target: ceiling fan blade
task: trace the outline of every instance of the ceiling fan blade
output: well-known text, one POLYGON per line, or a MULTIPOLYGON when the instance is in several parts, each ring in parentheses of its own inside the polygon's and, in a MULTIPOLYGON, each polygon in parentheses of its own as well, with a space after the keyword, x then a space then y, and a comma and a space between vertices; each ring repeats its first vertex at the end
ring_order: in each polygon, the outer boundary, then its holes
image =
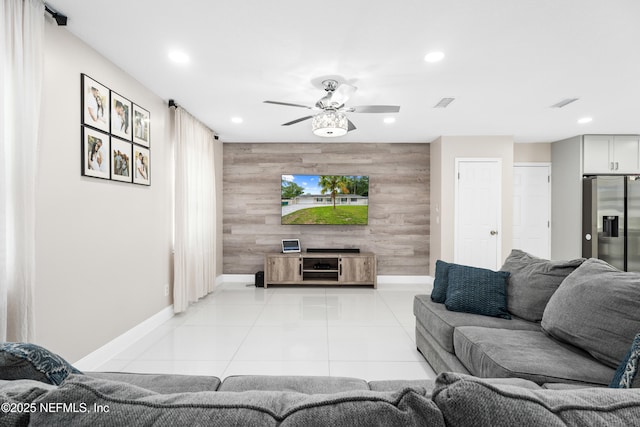
POLYGON ((349 120, 348 121, 348 127, 347 132, 349 132, 357 129, 355 125, 349 120))
POLYGON ((344 105, 348 100, 356 91, 357 87, 345 83, 341 83, 335 90, 331 95, 331 101, 335 103, 339 106, 344 105))
POLYGON ((263 103, 273 104, 280 105, 288 106, 299 107, 310 109, 313 109, 313 107, 300 104, 290 103, 274 101, 265 100, 267 101, 263 101, 263 103))
POLYGON ((281 125, 283 126, 287 126, 298 123, 302 121, 307 120, 313 117, 313 115, 309 116, 307 116, 288 122, 281 125))
POLYGON ((360 106, 350 107, 347 111, 358 113, 396 113, 400 111, 400 106, 388 105, 364 105, 360 106))

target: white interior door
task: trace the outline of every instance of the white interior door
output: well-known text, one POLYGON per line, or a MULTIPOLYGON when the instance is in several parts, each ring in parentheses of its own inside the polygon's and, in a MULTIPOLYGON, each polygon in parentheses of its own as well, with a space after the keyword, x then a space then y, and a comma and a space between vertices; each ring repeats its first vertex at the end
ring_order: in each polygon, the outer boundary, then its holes
POLYGON ((551 165, 543 164, 541 165, 514 165, 513 182, 514 190, 513 225, 513 248, 522 250, 538 257, 550 259, 550 208, 551 202, 550 181, 551 165))
POLYGON ((454 262, 461 264, 491 269, 499 268, 501 245, 501 167, 501 159, 456 159, 456 171, 457 175, 455 212, 456 218, 454 249, 454 262))

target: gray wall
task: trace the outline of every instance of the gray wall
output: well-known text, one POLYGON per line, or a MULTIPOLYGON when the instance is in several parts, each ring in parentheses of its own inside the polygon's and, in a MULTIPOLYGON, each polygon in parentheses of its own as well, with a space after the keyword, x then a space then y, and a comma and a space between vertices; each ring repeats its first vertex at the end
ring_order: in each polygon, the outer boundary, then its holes
POLYGON ((429 233, 430 149, 429 144, 377 144, 366 143, 345 144, 333 142, 312 144, 279 143, 263 144, 224 143, 223 176, 224 224, 223 244, 224 252, 223 268, 225 274, 251 274, 263 269, 264 253, 280 252, 281 238, 300 238, 303 250, 310 247, 326 247, 330 248, 359 247, 362 251, 373 252, 378 256, 378 275, 427 275, 429 264, 429 233), (303 226, 281 225, 280 190, 281 174, 331 174, 368 175, 370 180, 369 203, 369 224, 365 226, 303 226))
POLYGON ((171 304, 171 296, 165 296, 165 285, 170 283, 171 241, 171 209, 170 150, 167 126, 168 109, 164 101, 73 35, 64 27, 58 27, 47 20, 45 31, 44 79, 37 193, 36 240, 36 287, 35 292, 36 342, 73 362, 93 351, 152 316, 171 304), (83 177, 80 173, 80 145, 81 137, 80 114, 80 73, 85 73, 151 112, 151 187, 83 177))

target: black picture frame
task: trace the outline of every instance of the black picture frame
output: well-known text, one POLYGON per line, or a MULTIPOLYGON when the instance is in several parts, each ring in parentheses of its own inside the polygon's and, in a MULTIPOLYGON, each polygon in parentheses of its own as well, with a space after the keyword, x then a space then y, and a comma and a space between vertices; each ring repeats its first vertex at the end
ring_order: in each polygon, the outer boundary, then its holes
POLYGON ((110 91, 111 120, 111 134, 128 141, 132 141, 132 102, 123 96, 112 90, 110 91))
POLYGON ((85 74, 81 74, 81 124, 109 133, 110 131, 110 89, 89 76, 85 74))
POLYGON ((148 148, 150 147, 150 112, 145 109, 134 103, 133 106, 133 142, 148 148))
POLYGON ((110 152, 111 170, 111 180, 115 181, 131 183, 132 181, 132 143, 112 136, 110 152))
POLYGON ((81 174, 84 176, 103 179, 110 179, 111 168, 110 155, 110 148, 111 136, 108 134, 87 126, 82 126, 81 159, 81 174), (95 144, 100 144, 97 149, 95 144))
POLYGON ((133 183, 150 186, 150 149, 133 143, 132 170, 133 168, 133 183))

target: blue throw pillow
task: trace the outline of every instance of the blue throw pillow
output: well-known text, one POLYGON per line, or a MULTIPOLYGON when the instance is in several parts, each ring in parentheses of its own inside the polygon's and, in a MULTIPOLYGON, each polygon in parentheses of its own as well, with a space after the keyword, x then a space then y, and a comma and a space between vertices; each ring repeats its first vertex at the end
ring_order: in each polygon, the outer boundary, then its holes
POLYGON ((448 267, 448 284, 445 305, 448 310, 511 319, 510 315, 507 310, 507 279, 511 273, 502 271, 494 271, 487 269, 453 264, 448 267))
POLYGON ((640 377, 638 377, 638 371, 640 364, 640 333, 635 336, 629 351, 616 370, 614 377, 609 387, 612 388, 640 388, 640 377))
POLYGON ((81 374, 81 372, 75 368, 60 356, 49 351, 37 345, 28 343, 17 343, 5 342, 0 345, 0 379, 5 380, 30 379, 52 384, 59 386, 70 373, 81 374))
POLYGON ((444 303, 446 299, 448 283, 448 269, 451 264, 437 259, 436 264, 435 278, 434 280, 433 289, 431 295, 431 300, 437 303, 444 303))

